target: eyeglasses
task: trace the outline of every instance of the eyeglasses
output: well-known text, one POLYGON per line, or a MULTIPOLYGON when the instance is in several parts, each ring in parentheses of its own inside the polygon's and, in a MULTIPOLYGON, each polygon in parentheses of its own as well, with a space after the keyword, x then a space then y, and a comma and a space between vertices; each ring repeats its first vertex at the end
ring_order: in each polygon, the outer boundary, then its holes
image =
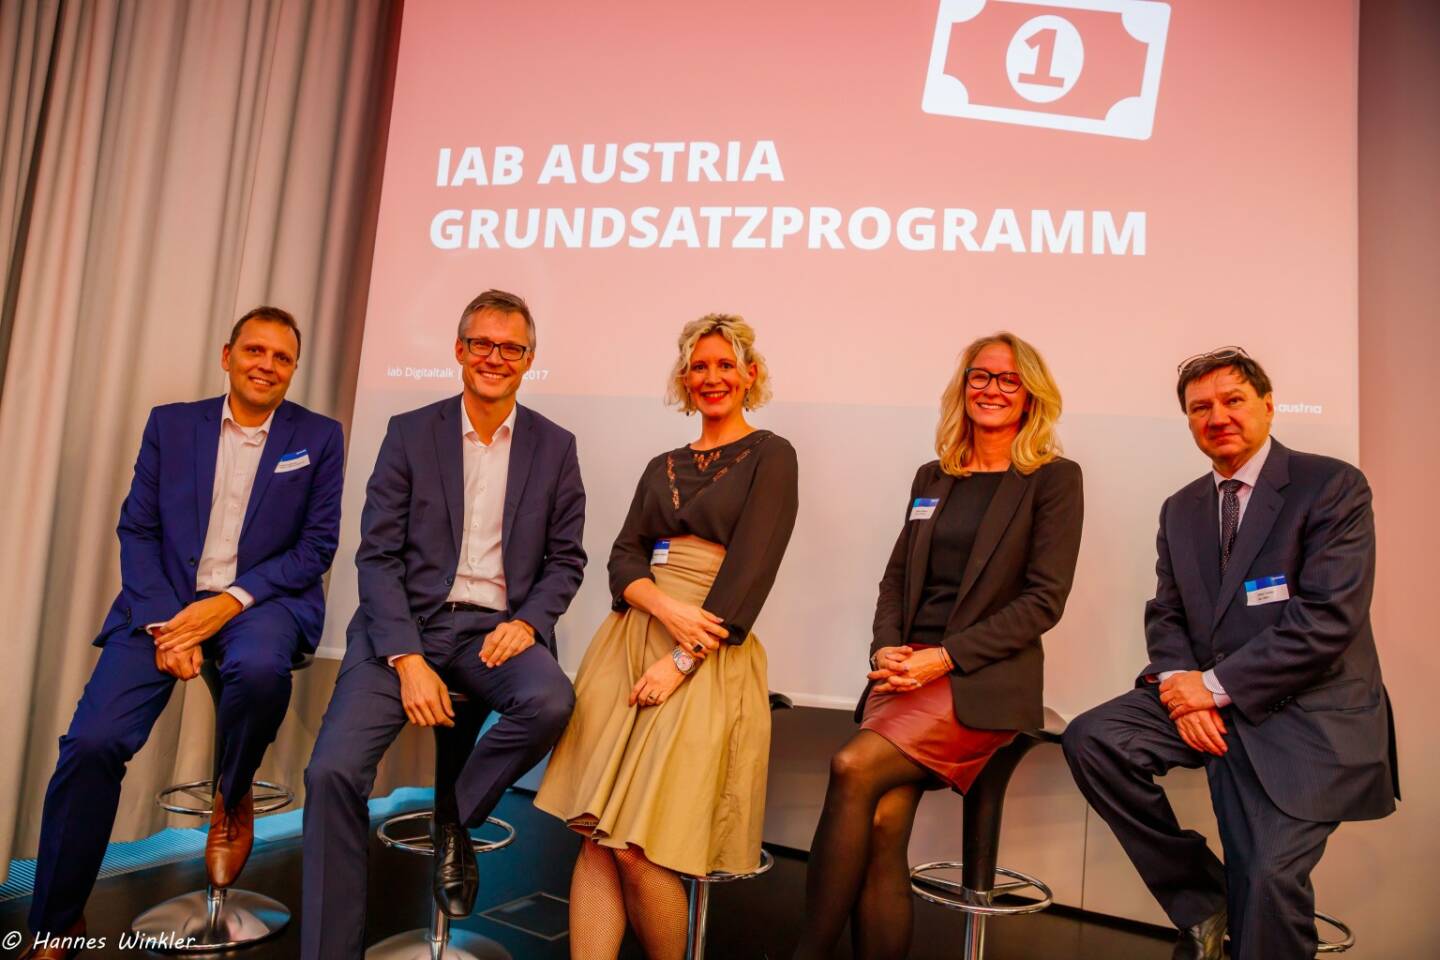
POLYGON ((470 355, 480 358, 488 358, 498 349, 501 358, 507 361, 517 361, 523 359, 529 351, 529 346, 512 342, 497 342, 484 338, 462 338, 470 355))
POLYGON ((1003 371, 996 374, 982 368, 971 367, 965 370, 965 379, 969 387, 976 390, 985 390, 994 379, 1003 393, 1015 393, 1022 387, 1023 383, 1020 373, 1012 371, 1003 371))
POLYGON ((1183 375, 1187 368, 1202 361, 1231 361, 1241 358, 1250 359, 1248 354, 1241 346, 1229 345, 1210 351, 1192 356, 1181 362, 1177 367, 1177 374, 1183 375))

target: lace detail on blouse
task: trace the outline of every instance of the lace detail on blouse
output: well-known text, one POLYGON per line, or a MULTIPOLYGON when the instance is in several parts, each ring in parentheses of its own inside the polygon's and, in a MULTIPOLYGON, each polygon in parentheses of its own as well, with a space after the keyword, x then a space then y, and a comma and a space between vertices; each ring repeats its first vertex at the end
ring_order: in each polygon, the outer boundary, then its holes
MULTIPOLYGON (((709 482, 700 487, 688 502, 692 502, 728 474, 731 468, 744 461, 763 440, 772 435, 767 431, 758 431, 754 433, 755 439, 740 450, 735 457, 722 467, 710 478, 709 482)), ((678 511, 681 507, 681 497, 676 478, 675 465, 675 455, 672 451, 666 455, 666 474, 673 508, 678 511)), ((724 448, 716 448, 705 452, 690 451, 694 460, 697 470, 703 473, 716 462, 724 448)))

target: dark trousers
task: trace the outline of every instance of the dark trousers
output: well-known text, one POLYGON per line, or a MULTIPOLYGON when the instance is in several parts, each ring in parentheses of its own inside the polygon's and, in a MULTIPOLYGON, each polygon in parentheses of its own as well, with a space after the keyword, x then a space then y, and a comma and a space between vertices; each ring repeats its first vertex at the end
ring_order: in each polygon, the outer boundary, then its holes
POLYGON ((1223 908, 1228 909, 1231 957, 1237 960, 1309 960, 1315 956, 1314 894, 1309 877, 1337 823, 1304 821, 1288 816, 1270 801, 1234 728, 1239 721, 1225 708, 1227 752, 1222 758, 1200 753, 1185 744, 1159 700, 1158 686, 1150 685, 1126 693, 1079 716, 1067 727, 1063 748, 1076 782, 1093 808, 1105 819, 1154 896, 1178 928, 1193 926, 1223 908), (1222 865, 1199 833, 1181 829, 1165 794, 1153 780, 1176 766, 1206 769, 1226 863, 1222 865))
MULTIPOLYGON (((304 810, 302 956, 309 960, 362 958, 367 901, 368 803, 380 758, 406 724, 397 672, 383 659, 346 657, 305 775, 307 794, 304 810)), ((437 616, 429 623, 422 641, 426 659, 452 689, 464 692, 480 717, 492 709, 503 717, 476 742, 456 780, 455 800, 461 820, 472 826, 485 820, 508 788, 547 754, 562 732, 574 707, 574 688, 549 651, 538 643, 492 670, 478 659, 484 637, 504 618, 500 613, 461 612, 437 616)))
MULTIPOLYGON (((171 694, 176 678, 156 668, 154 640, 138 630, 108 639, 82 695, 67 733, 61 737, 59 759, 45 796, 30 925, 34 932, 62 933, 80 917, 98 873, 116 816, 126 764, 146 741, 171 694)), ((204 645, 205 656, 214 658, 225 683, 216 720, 221 735, 220 790, 228 805, 239 801, 249 789, 252 778, 282 722, 290 699, 292 662, 301 639, 299 627, 291 614, 278 604, 260 603, 239 614, 204 645)))

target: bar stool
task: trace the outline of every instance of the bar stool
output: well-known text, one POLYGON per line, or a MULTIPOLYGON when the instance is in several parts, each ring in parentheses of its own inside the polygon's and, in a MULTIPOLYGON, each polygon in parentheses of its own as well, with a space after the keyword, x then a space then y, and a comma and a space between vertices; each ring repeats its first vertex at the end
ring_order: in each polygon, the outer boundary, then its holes
POLYGON ((1053 901, 1053 893, 1042 880, 996 865, 1005 791, 1016 767, 1028 752, 1041 743, 1059 744, 1067 722, 1054 711, 1045 707, 1045 725, 1039 730, 1022 732, 990 758, 963 800, 963 860, 927 862, 910 870, 912 891, 924 900, 965 913, 964 957, 968 960, 979 960, 983 957, 985 928, 988 917, 1030 914, 1046 909, 1053 901), (994 897, 1030 888, 1040 894, 1040 899, 1011 904, 997 904, 994 897), (963 879, 958 883, 939 874, 960 869, 963 879), (1009 878, 1008 882, 995 883, 996 875, 1009 878))
MULTIPOLYGON (((409 930, 392 936, 368 948, 365 954, 366 960, 511 960, 511 954, 496 941, 472 931, 452 928, 450 919, 436 903, 431 903, 429 927, 409 930)), ((454 790, 454 781, 445 771, 457 771, 460 764, 446 762, 449 752, 472 748, 483 723, 483 715, 478 722, 467 696, 452 690, 448 692, 455 711, 455 728, 435 727, 436 790, 454 790)), ((434 857, 434 847, 430 832, 433 810, 422 810, 387 818, 379 828, 376 835, 388 848, 434 857)), ((487 840, 471 837, 472 849, 476 855, 493 852, 508 846, 517 838, 513 825, 494 817, 487 817, 486 824, 502 831, 499 839, 487 840)))
MULTIPOLYGON (((233 888, 215 888, 207 883, 206 888, 177 896, 143 912, 131 924, 131 930, 166 952, 207 953, 233 949, 264 941, 280 933, 291 920, 290 910, 277 900, 252 891, 233 888)), ((156 794, 155 802, 166 811, 185 816, 210 818, 220 774, 222 739, 217 720, 214 738, 214 755, 211 778, 170 785, 156 794)), ((256 816, 280 810, 295 801, 294 791, 279 783, 257 780, 251 783, 256 816)), ((217 718, 224 682, 214 661, 208 658, 203 661, 200 674, 210 694, 217 718)), ((314 659, 312 654, 298 654, 291 665, 292 674, 310 667, 314 659)))
MULTIPOLYGON (((688 884, 688 915, 687 919, 686 960, 704 960, 706 945, 710 888, 714 884, 754 879, 770 871, 774 864, 774 856, 762 848, 760 855, 760 862, 755 870, 742 873, 713 872, 703 876, 683 875, 682 879, 688 884)), ((768 694, 771 712, 793 708, 793 701, 786 695, 772 691, 768 694)))

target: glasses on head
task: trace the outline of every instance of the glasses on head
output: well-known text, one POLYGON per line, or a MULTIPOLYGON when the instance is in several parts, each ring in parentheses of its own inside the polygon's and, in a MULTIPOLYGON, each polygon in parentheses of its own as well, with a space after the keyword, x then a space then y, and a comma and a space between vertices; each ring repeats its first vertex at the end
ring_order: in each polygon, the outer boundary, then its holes
POLYGON ((1008 371, 993 373, 982 368, 971 367, 965 370, 965 379, 968 386, 976 390, 983 390, 989 387, 992 380, 996 381, 1001 392, 1006 393, 1016 393, 1023 384, 1022 378, 1018 372, 1008 371))
POLYGON ((1192 356, 1181 362, 1177 367, 1177 374, 1182 374, 1194 364, 1206 361, 1220 361, 1235 360, 1241 358, 1250 359, 1248 354, 1241 346, 1229 345, 1210 351, 1192 356))
POLYGON ((489 358, 497 349, 501 358, 507 361, 517 361, 523 359, 530 349, 527 345, 511 342, 496 342, 486 338, 462 338, 470 355, 479 358, 489 358))

